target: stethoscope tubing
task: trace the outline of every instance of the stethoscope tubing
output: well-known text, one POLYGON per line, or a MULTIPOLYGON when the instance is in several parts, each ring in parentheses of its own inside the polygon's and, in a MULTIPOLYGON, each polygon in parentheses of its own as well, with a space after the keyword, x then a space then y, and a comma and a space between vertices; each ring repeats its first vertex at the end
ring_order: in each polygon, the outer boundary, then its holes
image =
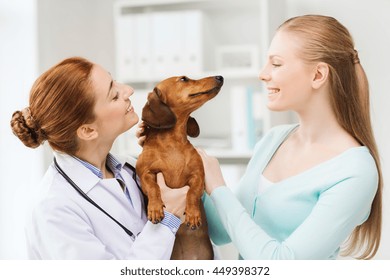
MULTIPOLYGON (((63 171, 57 162, 56 158, 54 156, 54 165, 56 169, 73 188, 86 200, 93 205, 102 212, 115 222, 118 225, 128 234, 133 241, 135 240, 135 235, 128 229, 113 217, 108 213, 101 207, 92 199, 85 193, 81 190, 77 184, 63 171)), ((138 187, 138 183, 136 179, 135 178, 135 181, 138 187)), ((135 171, 134 174, 135 176, 135 171)))

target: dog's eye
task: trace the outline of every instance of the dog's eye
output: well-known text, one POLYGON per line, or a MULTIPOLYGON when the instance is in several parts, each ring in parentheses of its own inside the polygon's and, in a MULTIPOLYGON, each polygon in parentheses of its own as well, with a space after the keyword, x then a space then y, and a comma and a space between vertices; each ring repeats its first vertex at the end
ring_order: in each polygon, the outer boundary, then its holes
POLYGON ((180 78, 180 81, 187 82, 189 80, 188 77, 184 76, 180 78))

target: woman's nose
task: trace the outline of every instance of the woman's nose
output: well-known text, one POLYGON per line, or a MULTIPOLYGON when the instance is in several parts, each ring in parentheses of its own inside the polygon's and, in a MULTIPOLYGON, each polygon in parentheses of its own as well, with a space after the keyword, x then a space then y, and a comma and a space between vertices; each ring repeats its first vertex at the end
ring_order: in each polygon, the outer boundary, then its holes
POLYGON ((270 80, 270 75, 268 74, 260 73, 259 78, 261 81, 265 82, 270 80))
POLYGON ((270 80, 270 76, 266 70, 266 67, 264 68, 260 71, 259 78, 260 80, 264 82, 270 80))
POLYGON ((124 99, 128 99, 132 94, 133 96, 134 91, 135 90, 131 87, 127 85, 125 85, 124 92, 124 99))

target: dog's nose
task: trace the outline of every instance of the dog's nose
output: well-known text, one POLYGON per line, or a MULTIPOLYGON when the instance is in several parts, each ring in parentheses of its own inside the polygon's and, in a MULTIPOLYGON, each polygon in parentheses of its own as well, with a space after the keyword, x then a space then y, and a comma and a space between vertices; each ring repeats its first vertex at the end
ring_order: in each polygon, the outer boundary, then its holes
POLYGON ((215 79, 219 82, 223 83, 224 79, 223 76, 215 76, 215 79))

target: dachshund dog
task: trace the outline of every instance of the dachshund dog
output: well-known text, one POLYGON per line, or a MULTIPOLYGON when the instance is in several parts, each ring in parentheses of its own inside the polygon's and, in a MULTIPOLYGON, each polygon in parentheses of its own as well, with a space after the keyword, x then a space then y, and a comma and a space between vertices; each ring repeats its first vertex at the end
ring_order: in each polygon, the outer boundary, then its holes
POLYGON ((176 235, 176 239, 171 259, 213 259, 213 252, 208 233, 207 223, 201 198, 204 191, 204 170, 202 161, 199 155, 186 136, 197 137, 200 132, 199 126, 194 118, 189 115, 219 93, 224 81, 223 76, 216 76, 195 80, 184 77, 172 77, 162 81, 148 95, 147 102, 142 111, 142 119, 146 125, 144 133, 146 137, 143 145, 143 149, 137 161, 136 170, 141 182, 142 189, 148 200, 147 213, 148 219, 154 223, 160 222, 164 216, 163 209, 164 205, 156 179, 159 172, 163 173, 167 185, 171 188, 180 188, 186 185, 190 187, 186 197, 185 220, 176 235))

